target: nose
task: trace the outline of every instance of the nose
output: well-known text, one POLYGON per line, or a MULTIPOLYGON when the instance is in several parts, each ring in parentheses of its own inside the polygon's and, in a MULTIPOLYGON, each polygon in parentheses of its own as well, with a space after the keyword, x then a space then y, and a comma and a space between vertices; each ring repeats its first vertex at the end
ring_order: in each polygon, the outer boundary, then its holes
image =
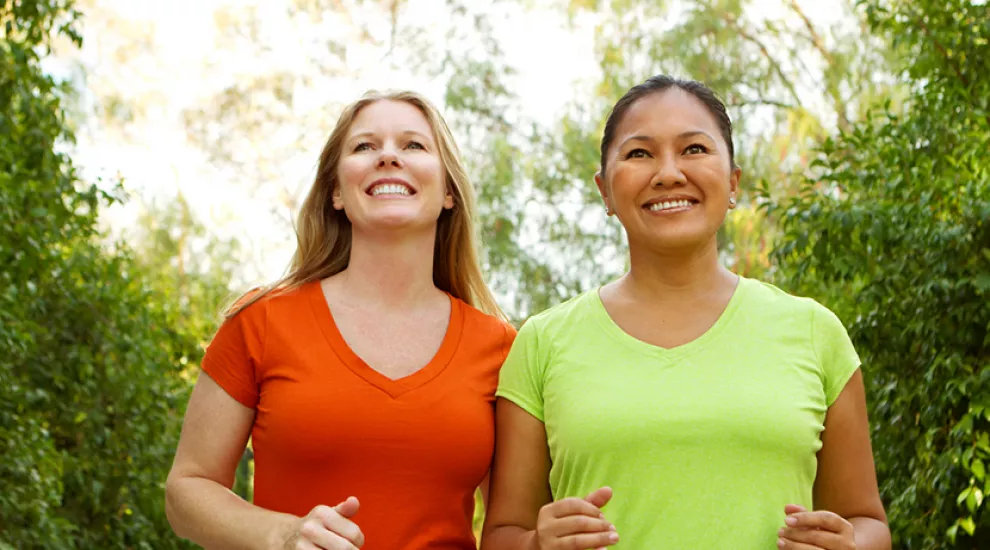
POLYGON ((384 147, 381 151, 378 161, 378 167, 381 168, 388 166, 399 168, 402 164, 394 148, 388 147, 384 147))
POLYGON ((657 171, 652 182, 652 186, 667 186, 682 185, 686 183, 686 178, 684 174, 680 169, 677 155, 673 154, 665 154, 657 157, 657 171))

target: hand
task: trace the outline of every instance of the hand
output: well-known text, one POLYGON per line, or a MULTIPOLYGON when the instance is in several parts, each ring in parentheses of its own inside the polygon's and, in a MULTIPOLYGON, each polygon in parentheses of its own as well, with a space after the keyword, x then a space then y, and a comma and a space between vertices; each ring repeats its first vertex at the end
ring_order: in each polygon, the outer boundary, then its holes
POLYGON ((784 510, 787 516, 785 520, 786 526, 779 531, 778 547, 784 550, 855 550, 856 546, 854 528, 850 522, 835 513, 827 511, 807 512, 805 508, 795 505, 787 505, 784 510))
POLYGON ((364 536, 358 526, 350 520, 359 510, 359 500, 352 496, 332 508, 324 505, 316 506, 305 516, 296 521, 289 536, 285 540, 282 550, 356 550, 364 545, 364 536))
POLYGON ((538 516, 536 533, 540 550, 590 550, 613 545, 618 542, 618 535, 613 525, 606 520, 600 509, 612 498, 612 488, 602 487, 583 499, 569 498, 547 504, 541 508, 538 516))

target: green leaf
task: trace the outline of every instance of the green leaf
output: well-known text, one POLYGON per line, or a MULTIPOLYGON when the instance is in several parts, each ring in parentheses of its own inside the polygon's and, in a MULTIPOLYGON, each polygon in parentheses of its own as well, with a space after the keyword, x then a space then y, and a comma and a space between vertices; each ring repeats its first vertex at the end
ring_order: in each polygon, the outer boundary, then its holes
POLYGON ((980 293, 985 293, 990 291, 990 273, 984 273, 976 275, 974 278, 973 276, 972 282, 976 288, 980 293))
POLYGON ((960 525, 970 536, 974 535, 976 529, 976 525, 972 517, 967 517, 960 520, 960 525))
POLYGON ((971 514, 975 514, 977 509, 981 504, 983 499, 983 495, 979 488, 973 487, 966 499, 966 505, 970 513, 971 514))
POLYGON ((973 428, 973 423, 974 419, 971 414, 965 414, 960 420, 952 430, 953 434, 958 435, 962 435, 971 433, 973 428))
POLYGON ((957 504, 961 506, 969 497, 972 492, 973 487, 968 487, 958 494, 957 500, 957 504))

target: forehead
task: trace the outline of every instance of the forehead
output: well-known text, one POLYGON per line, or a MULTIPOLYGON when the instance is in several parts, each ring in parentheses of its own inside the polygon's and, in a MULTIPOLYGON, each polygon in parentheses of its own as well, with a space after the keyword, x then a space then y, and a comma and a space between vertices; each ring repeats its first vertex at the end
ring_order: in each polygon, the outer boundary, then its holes
POLYGON ((676 86, 667 90, 650 94, 635 101, 626 112, 616 130, 618 140, 634 135, 661 136, 675 136, 685 132, 701 130, 713 136, 720 135, 719 127, 714 116, 700 99, 676 86))
POLYGON ((359 111, 348 132, 349 137, 360 133, 386 134, 413 131, 432 137, 432 128, 422 111, 416 106, 405 101, 379 100, 366 106, 359 111))

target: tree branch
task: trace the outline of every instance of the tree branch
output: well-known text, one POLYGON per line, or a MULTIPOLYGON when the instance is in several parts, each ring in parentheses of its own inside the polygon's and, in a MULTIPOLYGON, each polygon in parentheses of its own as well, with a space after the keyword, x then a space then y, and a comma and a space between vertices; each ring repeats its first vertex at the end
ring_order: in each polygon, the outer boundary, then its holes
MULTIPOLYGON (((921 17, 914 17, 915 20, 923 31, 932 41, 952 69, 966 88, 966 94, 970 96, 970 100, 973 104, 977 104, 976 98, 973 98, 970 89, 970 81, 962 72, 956 60, 950 55, 946 49, 933 34, 930 29, 921 17)), ((989 126, 990 124, 990 114, 985 117, 989 126)))
POLYGON ((390 36, 387 56, 392 54, 395 46, 398 26, 398 21, 400 9, 403 0, 392 0, 389 10, 391 30, 390 31, 390 36))
POLYGON ((770 99, 758 98, 756 99, 738 99, 734 100, 729 103, 729 107, 740 107, 754 105, 764 105, 771 106, 783 109, 793 109, 797 107, 796 105, 780 101, 770 99))
POLYGON ((961 69, 945 48, 934 36, 930 29, 921 18, 915 18, 919 26, 932 41, 932 42, 940 52, 965 86, 969 86, 969 81, 961 71, 961 69))
POLYGON ((789 3, 792 9, 802 20, 809 33, 812 43, 816 48, 830 64, 834 62, 834 57, 831 52, 826 49, 820 36, 815 29, 813 24, 800 7, 796 0, 789 0, 789 3))
MULTIPOLYGON (((815 29, 813 24, 800 7, 796 0, 789 0, 790 6, 803 22, 810 36, 809 37, 813 45, 822 55, 829 66, 835 66, 835 58, 831 51, 826 48, 822 39, 815 29)), ((851 125, 847 111, 847 106, 845 102, 839 94, 838 90, 827 90, 828 94, 832 97, 839 120, 839 127, 841 131, 847 132, 851 125)))
POLYGON ((768 48, 756 37, 741 27, 735 18, 727 14, 723 14, 722 19, 738 32, 740 36, 756 45, 760 50, 791 95, 795 104, 801 104, 800 98, 794 86, 784 73, 781 66, 770 53, 768 48))

